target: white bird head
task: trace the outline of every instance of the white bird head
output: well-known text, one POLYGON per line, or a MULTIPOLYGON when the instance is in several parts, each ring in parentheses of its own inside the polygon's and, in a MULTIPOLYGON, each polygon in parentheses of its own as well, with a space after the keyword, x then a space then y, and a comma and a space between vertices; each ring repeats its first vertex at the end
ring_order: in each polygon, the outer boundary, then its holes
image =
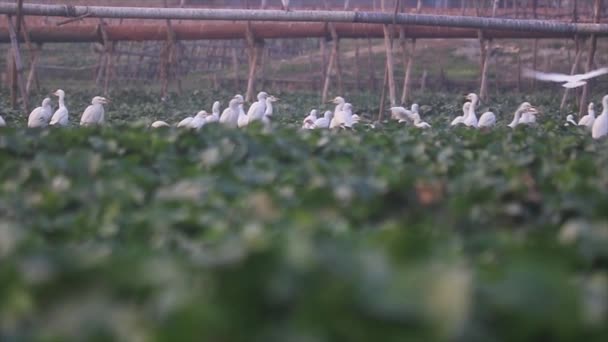
POLYGON ((529 102, 522 102, 518 108, 518 111, 522 112, 524 111, 528 111, 533 113, 537 113, 538 112, 536 108, 532 106, 529 102))
POLYGON ((204 118, 209 115, 208 114, 205 110, 204 110, 200 111, 199 111, 196 116, 200 118, 204 118))
POLYGON ((215 113, 219 114, 220 110, 220 103, 219 101, 215 101, 213 104, 212 109, 212 111, 215 115, 215 113))
POLYGON ((244 102, 243 101, 237 98, 232 98, 229 103, 229 107, 233 109, 233 110, 237 110, 239 105, 240 105, 244 102))
POLYGON ((268 94, 267 93, 262 91, 263 92, 258 93, 257 98, 258 100, 262 101, 267 99, 268 98, 268 94))
POLYGON ((65 96, 65 92, 61 89, 56 90, 53 94, 53 95, 60 97, 61 97, 65 96))
POLYGON ((590 102, 588 106, 588 110, 589 112, 594 111, 594 103, 592 102, 590 102))
POLYGON ((314 116, 312 117, 317 117, 318 113, 319 112, 315 109, 314 109, 310 111, 309 115, 314 116))
POLYGON ((240 103, 244 103, 244 99, 242 95, 240 94, 238 94, 234 96, 234 99, 236 99, 240 101, 240 103))
POLYGON ((97 96, 92 99, 92 104, 107 104, 109 101, 105 97, 97 96))
POLYGON ((42 102, 42 107, 50 107, 52 103, 51 99, 47 97, 48 98, 45 98, 42 102))
POLYGON ((333 117, 333 112, 331 111, 327 111, 324 113, 324 117, 329 120, 333 117))
POLYGON ((417 113, 418 113, 419 109, 419 105, 415 103, 413 105, 412 103, 411 110, 412 112, 417 113))
POLYGON ((343 104, 345 103, 345 99, 339 96, 331 100, 331 102, 338 105, 339 104, 343 104))
POLYGON ((567 115, 567 121, 574 121, 574 118, 572 114, 568 114, 570 115, 567 115))
POLYGON ((479 101, 478 100, 479 98, 478 97, 475 93, 469 93, 465 98, 470 101, 473 102, 479 101))

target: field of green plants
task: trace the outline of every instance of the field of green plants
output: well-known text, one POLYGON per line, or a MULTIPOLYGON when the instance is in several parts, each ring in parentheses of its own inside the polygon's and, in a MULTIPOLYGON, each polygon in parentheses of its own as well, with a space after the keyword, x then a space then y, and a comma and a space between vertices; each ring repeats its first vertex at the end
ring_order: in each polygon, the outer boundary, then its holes
MULTIPOLYGON (((236 131, 210 125, 197 132, 174 129, 148 129, 152 120, 176 121, 210 105, 216 98, 225 104, 232 95, 195 91, 160 102, 152 92, 124 91, 113 94, 106 115, 110 124, 102 128, 25 129, 26 114, 8 109, 3 93, 1 113, 10 127, 0 129, 0 341, 559 341, 608 340, 608 141, 594 141, 584 129, 563 126, 565 114, 558 113, 559 92, 534 96, 513 94, 482 104, 480 112, 490 106, 497 114, 499 125, 491 132, 447 127, 463 104, 462 94, 428 94, 419 97, 423 119, 434 126, 424 131, 390 122, 378 123, 374 129, 362 125, 354 131, 300 131, 300 121, 319 100, 315 95, 279 94, 274 131, 267 134, 259 125, 236 131), (538 128, 506 128, 518 103, 527 100, 543 110, 538 128)), ((74 123, 94 93, 65 90, 74 123)), ((378 98, 369 96, 347 97, 359 115, 377 115, 378 98)))

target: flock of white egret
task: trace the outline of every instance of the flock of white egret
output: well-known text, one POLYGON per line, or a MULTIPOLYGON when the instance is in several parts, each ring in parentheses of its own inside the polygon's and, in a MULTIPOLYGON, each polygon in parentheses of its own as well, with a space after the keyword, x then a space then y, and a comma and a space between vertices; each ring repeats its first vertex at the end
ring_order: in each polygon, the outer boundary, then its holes
MULTIPOLYGON (((176 126, 182 128, 199 129, 209 123, 219 123, 232 128, 239 128, 244 127, 255 121, 261 122, 265 128, 270 128, 270 124, 273 113, 273 103, 279 99, 263 91, 257 95, 257 99, 245 113, 243 96, 239 94, 230 99, 228 107, 221 112, 220 101, 214 102, 210 113, 204 110, 200 111, 194 116, 188 117, 180 121, 176 126)), ((305 117, 302 123, 302 129, 321 129, 350 128, 359 123, 360 117, 353 113, 353 105, 349 103, 342 97, 338 96, 331 101, 335 106, 334 111, 327 111, 320 118, 316 109, 312 110, 309 115, 305 117)), ((65 92, 60 89, 52 94, 58 97, 58 108, 53 114, 51 98, 44 98, 41 106, 34 109, 30 114, 28 120, 28 127, 65 126, 69 124, 69 113, 65 103, 65 92)), ((495 126, 497 121, 494 113, 489 111, 482 114, 478 119, 476 112, 480 97, 473 93, 466 95, 467 102, 463 105, 463 115, 456 117, 449 125, 454 126, 462 125, 474 128, 487 130, 495 126)), ((588 107, 588 114, 581 118, 577 124, 573 115, 568 115, 565 126, 583 126, 589 129, 594 139, 600 138, 608 134, 608 94, 602 98, 603 111, 596 119, 594 104, 590 103, 588 107)), ((413 104, 410 109, 398 106, 390 108, 391 118, 401 123, 409 124, 422 129, 431 128, 431 125, 423 121, 420 115, 418 104, 413 104)), ((80 122, 80 126, 99 125, 104 124, 105 118, 103 105, 108 103, 107 98, 96 96, 82 114, 80 122)), ((513 120, 506 126, 513 128, 519 125, 535 126, 538 110, 528 102, 523 102, 515 111, 513 120)), ((170 126, 166 121, 156 121, 151 124, 152 128, 166 127, 170 126)), ((0 115, 0 126, 7 125, 0 115)))

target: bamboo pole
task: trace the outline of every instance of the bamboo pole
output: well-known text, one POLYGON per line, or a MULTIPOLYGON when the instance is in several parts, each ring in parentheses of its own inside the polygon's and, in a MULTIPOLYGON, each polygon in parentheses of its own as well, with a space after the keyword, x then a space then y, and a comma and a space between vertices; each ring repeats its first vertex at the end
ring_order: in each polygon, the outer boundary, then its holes
POLYGON ((336 72, 338 87, 338 92, 342 95, 344 94, 342 74, 342 70, 340 62, 340 39, 337 33, 333 24, 329 23, 330 30, 333 42, 333 48, 335 51, 333 55, 335 59, 334 64, 335 64, 336 72))
POLYGON ((325 73, 325 77, 323 89, 322 94, 322 101, 323 103, 327 102, 327 99, 330 81, 332 71, 334 67, 335 60, 336 60, 335 56, 337 52, 336 46, 334 41, 334 45, 331 51, 329 59, 327 68, 327 72, 325 73))
POLYGON ((28 107, 27 94, 24 83, 23 78, 23 66, 20 52, 19 48, 19 44, 15 30, 13 26, 12 18, 9 16, 7 16, 8 28, 10 33, 11 39, 11 48, 13 59, 13 74, 12 93, 11 102, 13 102, 14 100, 13 109, 16 105, 16 100, 12 97, 16 97, 16 88, 18 88, 21 95, 22 103, 25 112, 28 112, 28 107))
POLYGON ((367 38, 367 51, 368 49, 367 58, 368 65, 369 79, 369 85, 370 89, 374 89, 376 86, 376 80, 373 59, 372 43, 371 38, 367 38))
MULTIPOLYGON (((590 45, 586 67, 585 71, 587 72, 591 71, 597 46, 597 35, 592 34, 590 40, 590 45)), ((590 90, 589 80, 583 87, 581 98, 579 104, 579 116, 582 116, 585 112, 587 107, 586 104, 587 100, 590 90)), ((594 7, 594 22, 599 23, 601 15, 601 0, 595 0, 594 7)))
MULTIPOLYGON (((587 35, 592 33, 608 35, 608 24, 593 24, 571 23, 541 20, 527 20, 496 18, 400 13, 382 13, 358 11, 311 11, 307 10, 297 11, 228 9, 176 8, 113 7, 93 6, 73 6, 57 5, 23 4, 23 15, 38 16, 76 17, 88 14, 90 17, 105 18, 200 20, 271 21, 304 22, 339 22, 385 24, 436 26, 442 26, 481 29, 498 29, 505 30, 562 33, 587 35)), ((0 14, 16 15, 17 10, 17 4, 11 3, 0 3, 0 14)))
MULTIPOLYGON (((40 91, 40 84, 38 76, 36 72, 36 65, 38 60, 40 49, 34 48, 34 47, 31 41, 25 18, 22 19, 21 24, 23 32, 23 36, 26 42, 27 47, 29 52, 30 64, 30 69, 26 86, 26 93, 29 95, 31 87, 32 81, 36 87, 36 91, 40 91)), ((42 46, 40 43, 39 48, 42 46)))

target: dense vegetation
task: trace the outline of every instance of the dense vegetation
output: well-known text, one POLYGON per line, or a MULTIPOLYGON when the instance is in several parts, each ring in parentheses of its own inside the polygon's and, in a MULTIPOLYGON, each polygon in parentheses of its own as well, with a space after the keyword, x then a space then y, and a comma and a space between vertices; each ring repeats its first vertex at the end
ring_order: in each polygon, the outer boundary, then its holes
MULTIPOLYGON (((299 121, 314 102, 314 97, 282 94, 274 133, 266 135, 258 125, 235 131, 207 125, 199 132, 170 129, 149 130, 146 124, 159 118, 174 122, 200 108, 207 108, 220 95, 197 92, 161 102, 143 92, 114 93, 109 108, 109 127, 24 130, 25 115, 5 110, 2 115, 13 128, 0 129, 0 341, 353 341, 456 340, 460 341, 565 340, 606 340, 608 332, 608 142, 594 140, 582 129, 563 127, 552 97, 526 98, 544 111, 539 128, 508 129, 511 112, 524 97, 515 95, 492 102, 500 124, 492 133, 446 126, 462 105, 461 96, 435 95, 422 98, 423 116, 434 128, 425 131, 390 123, 349 131, 298 131, 299 121)), ((68 104, 75 122, 92 94, 68 92, 68 104)), ((358 112, 376 112, 377 98, 352 98, 358 112)))

